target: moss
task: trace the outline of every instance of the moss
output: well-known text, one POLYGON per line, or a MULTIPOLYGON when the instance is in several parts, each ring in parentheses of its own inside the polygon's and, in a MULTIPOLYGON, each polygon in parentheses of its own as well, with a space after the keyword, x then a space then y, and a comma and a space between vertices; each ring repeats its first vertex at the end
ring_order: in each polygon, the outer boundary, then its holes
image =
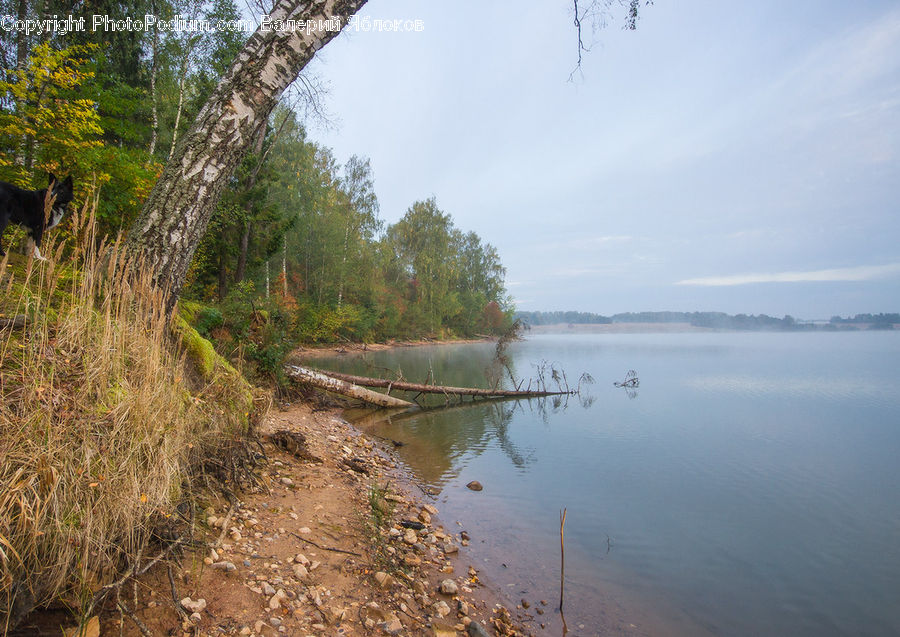
POLYGON ((230 365, 218 356, 211 342, 201 336, 180 313, 175 319, 175 329, 187 354, 189 361, 205 380, 212 381, 217 364, 230 365))
MULTIPOLYGON (((246 380, 229 362, 216 352, 211 342, 199 334, 186 320, 184 307, 179 302, 179 310, 174 321, 174 328, 184 348, 189 363, 202 379, 205 387, 202 391, 206 399, 216 404, 226 422, 234 429, 245 430, 249 423, 249 418, 254 408, 254 400, 252 387, 246 380)), ((188 315, 196 315, 197 308, 203 308, 198 304, 186 302, 188 315)))

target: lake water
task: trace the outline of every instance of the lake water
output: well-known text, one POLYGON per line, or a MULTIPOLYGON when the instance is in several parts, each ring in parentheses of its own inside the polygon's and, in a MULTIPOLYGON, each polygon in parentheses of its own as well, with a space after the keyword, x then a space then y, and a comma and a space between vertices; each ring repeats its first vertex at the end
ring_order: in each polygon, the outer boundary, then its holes
MULTIPOLYGON (((570 384, 586 371, 597 381, 581 397, 478 404, 390 418, 363 418, 359 425, 376 435, 404 442, 398 453, 424 484, 434 490, 443 521, 472 535, 471 560, 514 600, 549 601, 533 627, 545 622, 549 634, 559 634, 559 615, 552 610, 559 597, 559 512, 566 506, 566 618, 570 634, 723 635, 900 635, 900 333, 712 333, 535 335, 510 347, 517 377, 535 376, 535 364, 546 359, 567 372, 570 384), (612 385, 633 368, 641 386, 631 394, 612 385), (464 488, 473 479, 485 485, 481 493, 464 488)), ((407 380, 422 382, 429 373, 439 385, 484 385, 493 345, 471 344, 400 349, 316 363, 374 376, 399 367, 407 380)))

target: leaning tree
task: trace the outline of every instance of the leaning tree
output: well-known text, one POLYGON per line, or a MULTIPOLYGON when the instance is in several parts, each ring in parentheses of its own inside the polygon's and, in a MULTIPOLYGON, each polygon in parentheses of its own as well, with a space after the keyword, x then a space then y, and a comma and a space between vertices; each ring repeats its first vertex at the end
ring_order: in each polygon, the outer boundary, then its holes
POLYGON ((278 0, 267 18, 246 43, 171 156, 138 217, 131 227, 127 239, 129 250, 148 268, 152 269, 157 284, 167 288, 173 303, 184 282, 191 260, 227 182, 272 112, 282 94, 319 49, 337 35, 367 0, 278 0))
MULTIPOLYGON (((156 283, 169 291, 169 310, 173 306, 184 282, 192 257, 204 234, 224 186, 268 119, 283 92, 297 77, 316 52, 339 33, 367 0, 276 0, 266 22, 250 37, 172 154, 138 217, 129 230, 127 244, 132 254, 153 271, 156 283), (279 24, 287 25, 331 23, 332 28, 303 29, 275 28, 279 24)), ((591 0, 579 7, 578 0, 573 0, 580 63, 583 49, 582 23, 587 20, 602 26, 611 9, 617 6, 627 9, 626 26, 634 29, 640 3, 650 4, 653 0, 591 0)))

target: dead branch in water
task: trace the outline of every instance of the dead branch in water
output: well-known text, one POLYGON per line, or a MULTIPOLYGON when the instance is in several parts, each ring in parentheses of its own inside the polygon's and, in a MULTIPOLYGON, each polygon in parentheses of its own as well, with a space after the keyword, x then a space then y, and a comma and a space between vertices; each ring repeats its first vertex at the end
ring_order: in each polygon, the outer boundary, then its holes
MULTIPOLYGON (((323 372, 300 366, 290 365, 284 367, 289 376, 299 382, 347 396, 381 407, 413 407, 412 403, 381 393, 372 391, 359 386, 360 383, 337 374, 323 372)), ((386 387, 389 381, 384 381, 386 387)))
POLYGON ((614 386, 622 388, 637 388, 640 383, 639 379, 635 370, 629 370, 626 375, 624 380, 622 382, 614 381, 614 386))
POLYGON ((423 393, 464 396, 475 396, 488 398, 505 397, 532 397, 569 394, 574 393, 566 390, 554 391, 543 390, 537 391, 486 389, 445 386, 394 381, 351 375, 328 371, 320 371, 317 373, 348 383, 370 387, 386 388, 423 393))
POLYGON ((564 595, 565 565, 565 560, 564 553, 565 549, 564 538, 564 529, 567 511, 565 507, 560 513, 560 531, 561 553, 561 564, 560 587, 560 596, 559 609, 561 613, 563 609, 564 595))

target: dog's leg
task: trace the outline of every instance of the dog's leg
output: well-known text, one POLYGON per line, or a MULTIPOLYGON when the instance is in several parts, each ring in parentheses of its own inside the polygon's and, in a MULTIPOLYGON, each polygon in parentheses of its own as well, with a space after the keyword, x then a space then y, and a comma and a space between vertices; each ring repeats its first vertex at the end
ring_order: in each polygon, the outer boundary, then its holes
POLYGON ((41 254, 37 242, 31 237, 29 237, 28 240, 27 252, 32 253, 35 259, 41 261, 47 261, 41 254))

